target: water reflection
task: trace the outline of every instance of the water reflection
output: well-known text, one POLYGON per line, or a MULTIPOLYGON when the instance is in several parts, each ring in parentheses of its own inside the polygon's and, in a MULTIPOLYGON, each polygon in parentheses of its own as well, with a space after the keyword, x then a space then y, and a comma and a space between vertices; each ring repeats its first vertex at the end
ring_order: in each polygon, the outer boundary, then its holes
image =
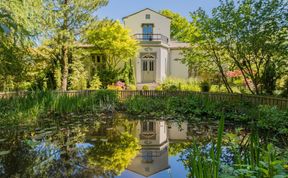
POLYGON ((203 133, 199 133, 199 127, 196 131, 194 126, 186 122, 178 123, 168 121, 154 120, 141 121, 137 120, 129 120, 124 116, 120 116, 114 117, 94 118, 90 116, 83 118, 56 121, 51 119, 34 127, 30 127, 13 129, 2 129, 0 132, 0 177, 10 177, 14 176, 29 177, 114 177, 118 176, 123 177, 133 177, 138 176, 151 177, 163 176, 167 177, 171 174, 181 170, 182 174, 186 174, 183 163, 179 161, 177 156, 187 145, 185 141, 193 136, 203 134, 209 137, 209 133, 215 130, 214 127, 202 128, 203 133))

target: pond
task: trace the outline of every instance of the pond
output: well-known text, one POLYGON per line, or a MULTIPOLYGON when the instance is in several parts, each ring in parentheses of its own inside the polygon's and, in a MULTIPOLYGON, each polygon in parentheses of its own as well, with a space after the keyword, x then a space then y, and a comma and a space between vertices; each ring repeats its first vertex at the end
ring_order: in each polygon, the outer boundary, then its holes
MULTIPOLYGON (((187 177, 188 171, 184 164, 185 157, 188 153, 193 139, 202 144, 205 149, 211 147, 211 139, 217 136, 218 122, 202 123, 194 123, 158 120, 142 120, 132 119, 124 114, 110 115, 84 115, 78 116, 72 114, 68 116, 59 116, 51 118, 43 119, 33 126, 20 126, 16 128, 1 128, 0 135, 0 177, 9 177, 13 176, 28 177, 119 177, 123 178, 148 177, 158 178, 163 177, 187 177)), ((230 165, 232 155, 224 146, 221 160, 230 165)), ((225 132, 232 134, 240 130, 232 126, 225 126, 225 132)))

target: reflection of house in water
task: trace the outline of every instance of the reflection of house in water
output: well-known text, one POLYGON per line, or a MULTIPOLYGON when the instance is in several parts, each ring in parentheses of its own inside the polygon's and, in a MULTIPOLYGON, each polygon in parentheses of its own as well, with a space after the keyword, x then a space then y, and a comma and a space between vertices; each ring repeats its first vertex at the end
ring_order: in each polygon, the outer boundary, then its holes
POLYGON ((140 141, 142 148, 140 152, 137 157, 133 159, 131 163, 126 170, 128 170, 143 176, 148 177, 168 169, 170 168, 168 160, 168 151, 169 141, 183 140, 187 139, 187 123, 183 123, 179 125, 174 123, 168 123, 165 121, 140 121, 137 126, 137 132, 136 136, 140 141))

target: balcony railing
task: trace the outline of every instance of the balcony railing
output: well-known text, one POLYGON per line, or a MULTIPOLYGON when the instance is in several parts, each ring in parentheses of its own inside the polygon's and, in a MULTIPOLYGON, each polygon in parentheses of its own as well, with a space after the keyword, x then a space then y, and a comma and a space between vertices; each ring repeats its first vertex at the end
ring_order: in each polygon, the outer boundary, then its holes
POLYGON ((137 40, 142 41, 160 41, 167 44, 169 41, 168 37, 165 36, 161 34, 135 34, 134 36, 137 40))

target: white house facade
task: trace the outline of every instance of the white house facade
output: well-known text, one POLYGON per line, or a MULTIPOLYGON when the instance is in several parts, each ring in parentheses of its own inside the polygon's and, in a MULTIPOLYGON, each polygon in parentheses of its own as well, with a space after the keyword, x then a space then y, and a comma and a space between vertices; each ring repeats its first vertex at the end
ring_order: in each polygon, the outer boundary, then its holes
POLYGON ((145 9, 130 15, 123 18, 124 24, 126 28, 130 29, 132 35, 138 40, 139 40, 140 46, 139 54, 136 56, 135 63, 136 83, 161 83, 166 77, 171 76, 185 79, 189 77, 188 67, 181 62, 182 54, 182 50, 189 47, 189 44, 176 41, 173 41, 170 37, 170 31, 171 19, 167 17, 162 15, 155 11, 148 8, 145 9))

